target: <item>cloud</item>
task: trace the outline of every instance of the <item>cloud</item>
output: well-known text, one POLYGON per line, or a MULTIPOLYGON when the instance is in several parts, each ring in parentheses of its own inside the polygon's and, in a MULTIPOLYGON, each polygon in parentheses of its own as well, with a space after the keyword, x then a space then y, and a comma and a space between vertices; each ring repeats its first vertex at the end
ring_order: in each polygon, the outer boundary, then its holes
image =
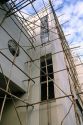
POLYGON ((58 13, 57 11, 57 15, 61 15, 59 14, 62 13, 65 15, 61 17, 60 16, 59 21, 61 24, 64 23, 64 25, 62 25, 63 30, 65 34, 70 33, 71 35, 69 39, 68 37, 68 41, 71 43, 72 42, 73 43, 77 43, 78 41, 82 42, 83 38, 82 31, 83 33, 83 8, 82 10, 83 6, 83 1, 79 0, 80 1, 74 0, 70 2, 70 0, 67 0, 63 1, 63 7, 58 13), (64 22, 68 21, 69 19, 69 22, 65 23, 64 22))

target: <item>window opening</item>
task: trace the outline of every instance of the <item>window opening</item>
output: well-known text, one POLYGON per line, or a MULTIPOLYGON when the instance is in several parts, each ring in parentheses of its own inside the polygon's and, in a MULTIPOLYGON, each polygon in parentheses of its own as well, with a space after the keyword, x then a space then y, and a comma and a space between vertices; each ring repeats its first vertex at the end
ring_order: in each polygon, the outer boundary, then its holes
POLYGON ((41 18, 41 39, 44 44, 45 37, 46 38, 48 38, 49 34, 48 23, 48 16, 47 15, 41 18))
POLYGON ((20 52, 18 44, 15 42, 17 41, 11 40, 8 41, 8 47, 10 52, 14 57, 16 53, 16 57, 19 56, 19 52, 20 52))
POLYGON ((41 78, 40 76, 41 90, 41 101, 44 101, 45 100, 54 98, 54 82, 53 81, 54 77, 53 70, 52 55, 50 54, 45 55, 47 56, 42 56, 40 59, 40 67, 41 69, 40 74, 41 78), (42 72, 43 71, 45 72, 42 72))

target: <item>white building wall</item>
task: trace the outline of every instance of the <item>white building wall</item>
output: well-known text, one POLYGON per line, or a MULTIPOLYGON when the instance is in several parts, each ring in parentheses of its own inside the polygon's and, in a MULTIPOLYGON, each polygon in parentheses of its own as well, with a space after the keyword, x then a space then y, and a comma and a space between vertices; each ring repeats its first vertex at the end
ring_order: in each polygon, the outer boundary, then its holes
MULTIPOLYGON (((51 103, 47 103, 47 102, 35 105, 34 108, 30 107, 27 110, 25 107, 21 107, 17 109, 23 125, 43 125, 41 124, 47 125, 49 121, 49 124, 52 125, 61 125, 61 122, 70 108, 71 102, 68 97, 63 99, 51 101, 51 103)), ((28 54, 34 59, 40 58, 42 56, 49 53, 53 53, 52 54, 57 52, 62 51, 61 42, 59 39, 55 40, 54 39, 58 38, 58 35, 56 34, 56 35, 51 32, 50 32, 49 38, 51 42, 52 43, 46 46, 37 47, 35 51, 34 50, 34 49, 27 50, 28 54), (55 41, 52 41, 53 40, 55 41)), ((57 97, 64 96, 60 89, 57 88, 57 86, 61 88, 66 94, 70 94, 70 89, 67 71, 65 70, 61 71, 63 72, 58 72, 54 74, 54 83, 55 98, 57 97)), ((30 103, 34 103, 42 101, 41 100, 41 94, 40 77, 35 79, 34 78, 35 83, 34 85, 32 81, 29 82, 30 87, 29 91, 28 92, 30 93, 26 93, 22 98, 30 103)), ((11 115, 11 111, 13 110, 13 105, 9 106, 10 105, 5 105, 7 106, 4 111, 4 114, 1 125, 5 125, 3 124, 9 125, 12 123, 12 125, 19 125, 19 122, 16 117, 14 111, 11 115), (15 122, 12 122, 13 120, 15 122)), ((64 58, 64 54, 60 52, 61 53, 54 54, 52 57, 53 64, 53 68, 54 72, 61 70, 66 68, 66 66, 64 58)), ((31 63, 26 64, 28 69, 27 71, 32 78, 40 76, 40 61, 38 60, 31 63)), ((64 121, 63 125, 76 125, 75 115, 74 111, 74 108, 73 105, 69 114, 64 121)), ((20 55, 16 60, 16 63, 19 64, 22 69, 24 69, 24 63, 28 60, 27 56, 22 55, 22 51, 20 55)), ((11 77, 13 80, 20 81, 19 84, 20 86, 24 77, 25 81, 27 78, 23 76, 25 75, 19 74, 18 80, 14 79, 16 78, 13 79, 13 76, 11 77)), ((37 42, 33 43, 36 45, 40 45, 41 43, 40 35, 34 38, 36 38, 37 42)), ((7 41, 11 38, 3 40, 3 38, 2 37, 2 41, 5 41, 3 45, 7 46, 7 41)), ((54 21, 50 22, 49 21, 49 26, 52 27, 56 26, 54 25, 54 21)), ((12 57, 8 50, 7 49, 7 54, 5 51, 4 53, 9 56, 12 60, 12 57)), ((40 27, 35 30, 34 30, 36 34, 39 34, 40 30, 40 27)), ((18 101, 19 102, 16 102, 16 106, 21 105, 23 105, 24 104, 18 101)), ((17 36, 13 36, 17 34, 12 34, 13 37, 15 37, 16 40, 18 40, 19 35, 17 36)), ((16 26, 14 29, 14 24, 12 24, 11 30, 13 27, 14 33, 16 29, 16 26)), ((57 31, 55 28, 52 28, 52 30, 50 30, 54 32, 57 33, 57 31)), ((27 44, 26 42, 26 38, 25 40, 23 35, 22 39, 23 37, 23 39, 22 42, 27 44)), ((18 71, 17 73, 15 68, 14 70, 14 72, 18 77, 18 71)), ((51 14, 49 17, 49 20, 54 17, 51 14)), ((6 25, 7 24, 3 25, 8 29, 8 26, 10 23, 6 25)), ((29 20, 36 20, 36 16, 29 20)), ((7 72, 10 68, 9 62, 8 65, 7 72)), ((35 22, 39 25, 40 25, 40 21, 35 22)), ((42 12, 38 14, 41 18, 42 12)), ((28 81, 27 81, 23 83, 26 84, 24 85, 28 84, 28 81)), ((5 64, 3 62, 3 68, 5 67, 5 64)), ((43 12, 43 15, 47 14, 43 12)), ((2 63, 3 61, 3 59, 2 57, 2 63)), ((5 70, 4 72, 6 72, 5 70)), ((48 12, 49 14, 49 11, 48 12)))
MULTIPOLYGON (((28 47, 26 46, 31 46, 31 44, 30 44, 28 39, 26 38, 29 37, 29 36, 26 31, 25 31, 23 27, 19 21, 13 16, 6 18, 2 24, 2 27, 0 27, 0 49, 12 62, 14 58, 14 57, 10 52, 8 48, 8 42, 9 40, 13 39, 17 42, 19 42, 19 45, 23 47, 24 50, 25 48, 25 52, 26 51, 28 47), (7 32, 6 32, 1 28, 3 27, 7 32), (19 27, 16 26, 18 25, 19 27), (14 22, 15 20, 15 24, 14 22), (22 33, 21 31, 22 29, 22 33), (8 31, 8 35, 7 33, 8 31), (12 35, 12 38, 11 37, 12 35)), ((2 67, 4 73, 8 78, 9 76, 11 80, 19 86, 25 90, 26 90, 24 83, 23 85, 23 80, 28 77, 22 73, 19 69, 14 66, 13 65, 13 69, 12 66, 11 62, 10 62, 4 57, 0 54, 0 63, 2 67), (11 76, 10 77, 11 68, 12 70, 11 76)), ((27 60, 31 60, 29 58, 21 48, 20 49, 20 53, 18 57, 16 57, 15 62, 16 65, 20 67, 23 71, 27 73, 27 68, 26 70, 25 66, 26 68, 25 63, 27 60)), ((5 15, 4 11, 1 11, 0 9, 0 21, 2 21, 2 17, 3 19, 5 15)))
MULTIPOLYGON (((31 118, 29 117, 31 120, 31 125, 32 125, 34 120, 38 122, 35 124, 43 125, 41 124, 47 125, 49 121, 52 125, 60 125, 62 121, 69 109, 71 104, 71 102, 67 97, 66 99, 62 99, 58 100, 55 101, 50 104, 44 103, 46 104, 39 104, 39 106, 37 110, 36 107, 34 107, 33 112, 36 110, 37 112, 39 109, 39 117, 35 119, 35 114, 34 112, 32 116, 31 114, 31 118), (50 105, 48 111, 47 110, 47 105, 50 105), (50 119, 50 121, 48 120, 49 119, 50 119), (51 116, 48 116, 49 115, 51 116)), ((57 52, 62 51, 61 42, 58 38, 58 35, 56 34, 56 35, 51 32, 50 32, 49 39, 52 43, 46 46, 39 47, 39 51, 37 47, 37 49, 38 55, 37 53, 36 59, 49 53, 56 53, 58 54, 56 54, 52 56, 53 64, 53 68, 54 72, 64 69, 66 69, 66 65, 65 63, 64 56, 63 52, 58 53, 57 52), (56 40, 53 39, 58 39, 56 40), (53 41, 51 40, 55 40, 53 41)), ((70 89, 68 75, 66 70, 62 70, 64 71, 56 73, 54 75, 55 86, 54 84, 55 94, 55 98, 57 97, 64 96, 64 94, 58 89, 57 89, 56 85, 60 87, 66 94, 70 94, 70 89)), ((37 83, 36 81, 36 83, 32 88, 31 100, 29 100, 33 103, 40 101, 41 101, 41 96, 40 94, 41 90, 40 81, 40 77, 37 83), (37 89, 38 87, 39 89, 39 90, 37 89)), ((64 125, 76 125, 76 123, 74 111, 74 108, 73 105, 71 111, 66 119, 65 121, 64 119, 64 125)), ((37 67, 32 64, 32 74, 31 74, 33 78, 39 76, 40 71, 37 67)), ((38 45, 41 44, 40 36, 37 36, 38 45)), ((50 27, 53 27, 55 26, 53 20, 51 25, 51 23, 49 23, 50 27)), ((39 61, 36 61, 35 63, 39 68, 40 66, 40 65, 39 61)), ((51 31, 57 33, 57 30, 54 28, 51 31)), ((37 35, 39 30, 40 32, 40 28, 37 28, 37 35)), ((33 51, 32 52, 32 58, 34 58, 33 51)), ((48 20, 52 19, 51 18, 51 15, 50 15, 48 20)), ((40 22, 39 21, 36 23, 40 25, 40 22)), ((41 14, 38 15, 41 17, 41 14)), ((44 12, 43 15, 45 15, 44 12)))

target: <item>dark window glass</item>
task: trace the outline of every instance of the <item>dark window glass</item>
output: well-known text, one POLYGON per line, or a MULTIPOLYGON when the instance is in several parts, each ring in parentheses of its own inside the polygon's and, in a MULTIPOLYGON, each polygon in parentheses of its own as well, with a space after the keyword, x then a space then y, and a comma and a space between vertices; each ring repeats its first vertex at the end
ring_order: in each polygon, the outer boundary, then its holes
POLYGON ((53 81, 49 82, 48 83, 48 98, 50 99, 54 98, 54 85, 53 81))
POLYGON ((49 81, 51 79, 49 78, 54 79, 54 77, 53 73, 48 74, 49 77, 48 78, 49 81))
POLYGON ((40 58, 40 66, 41 70, 42 70, 46 73, 44 73, 41 71, 40 70, 40 75, 41 89, 41 99, 42 101, 47 99, 47 96, 49 100, 50 99, 54 98, 54 84, 52 80, 53 79, 54 79, 53 69, 52 58, 51 54, 47 54, 47 55, 40 58), (48 97, 47 94, 47 89, 48 91, 48 97), (48 83, 48 88, 47 85, 47 81, 48 83), (48 82, 47 80, 48 77, 48 82))
POLYGON ((46 75, 41 75, 40 81, 43 82, 47 80, 47 79, 46 75))
POLYGON ((45 75, 46 71, 46 67, 42 68, 41 69, 41 75, 45 75))
POLYGON ((48 73, 53 73, 53 66, 51 65, 49 66, 47 66, 48 73))
POLYGON ((47 58, 47 65, 52 64, 52 59, 51 58, 47 58))
POLYGON ((45 62, 44 59, 41 63, 41 66, 44 67, 45 66, 45 62))
POLYGON ((46 84, 41 84, 41 91, 42 89, 41 94, 41 99, 42 101, 47 99, 47 84, 45 83, 46 84))

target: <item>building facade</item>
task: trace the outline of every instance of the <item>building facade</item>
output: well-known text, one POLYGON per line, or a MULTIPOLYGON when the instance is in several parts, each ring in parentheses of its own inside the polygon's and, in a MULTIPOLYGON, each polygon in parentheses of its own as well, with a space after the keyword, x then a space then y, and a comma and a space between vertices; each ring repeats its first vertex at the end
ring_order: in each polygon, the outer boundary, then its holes
POLYGON ((14 124, 18 125, 22 124, 23 125, 60 125, 82 125, 83 123, 82 119, 83 115, 82 108, 82 101, 79 95, 80 89, 78 85, 78 80, 76 72, 73 61, 71 57, 70 49, 65 39, 61 28, 56 16, 53 12, 52 5, 50 10, 49 7, 43 9, 39 12, 33 16, 29 16, 26 22, 25 22, 18 17, 18 15, 12 15, 6 18, 5 16, 8 9, 4 4, 5 11, 1 9, 0 16, 0 21, 1 26, 0 29, 0 56, 1 74, 7 78, 7 83, 2 81, 3 86, 0 87, 0 88, 7 89, 5 93, 2 89, 1 94, 3 97, 7 94, 6 100, 4 105, 3 103, 4 97, 1 101, 1 109, 2 113, 1 118, 1 125, 14 125, 14 124), (18 98, 13 97, 14 94, 18 98), (8 84, 8 89, 6 88, 8 84), (2 111, 2 106, 4 107, 2 111))

